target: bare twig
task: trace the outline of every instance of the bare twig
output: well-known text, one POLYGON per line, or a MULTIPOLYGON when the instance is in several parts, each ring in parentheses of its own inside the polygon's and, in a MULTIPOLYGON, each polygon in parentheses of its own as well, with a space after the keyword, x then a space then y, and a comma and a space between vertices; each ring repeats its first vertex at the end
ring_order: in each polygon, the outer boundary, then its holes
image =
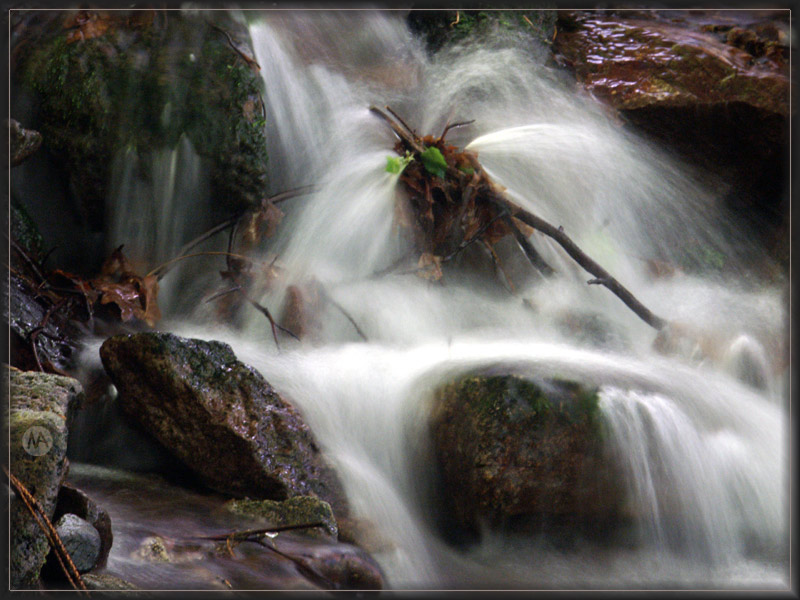
POLYGON ((543 275, 548 277, 554 274, 555 270, 547 264, 535 248, 529 239, 522 233, 517 225, 513 222, 513 218, 506 212, 504 220, 511 230, 518 244, 521 248, 532 265, 543 275))
POLYGON ((207 536, 189 536, 193 539, 200 539, 218 541, 223 541, 227 540, 236 541, 244 541, 259 536, 270 533, 276 533, 293 530, 304 529, 319 527, 325 527, 324 522, 316 522, 286 525, 255 529, 245 530, 207 536))

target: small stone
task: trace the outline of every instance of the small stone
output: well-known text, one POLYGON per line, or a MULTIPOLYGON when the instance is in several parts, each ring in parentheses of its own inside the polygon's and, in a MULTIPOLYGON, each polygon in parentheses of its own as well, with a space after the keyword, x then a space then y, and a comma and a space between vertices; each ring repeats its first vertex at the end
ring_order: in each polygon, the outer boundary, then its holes
POLYGON ((90 523, 73 514, 69 513, 62 516, 55 524, 56 531, 76 568, 81 573, 91 570, 95 565, 100 554, 101 544, 100 534, 90 523))
POLYGON ((171 562, 172 559, 167 549, 163 538, 154 535, 143 540, 138 549, 134 554, 135 557, 151 562, 171 562))
POLYGON ((83 576, 82 578, 85 585, 88 590, 136 590, 140 588, 127 581, 118 577, 104 573, 98 574, 91 573, 83 576))

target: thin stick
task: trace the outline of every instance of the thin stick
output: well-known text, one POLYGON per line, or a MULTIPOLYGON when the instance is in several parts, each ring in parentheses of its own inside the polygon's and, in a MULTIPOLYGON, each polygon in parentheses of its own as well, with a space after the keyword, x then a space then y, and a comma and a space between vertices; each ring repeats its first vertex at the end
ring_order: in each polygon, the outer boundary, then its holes
POLYGON ((346 317, 353 326, 357 333, 364 341, 368 341, 367 337, 350 314, 337 302, 333 299, 320 284, 318 287, 324 299, 335 307, 346 317))
POLYGON ((3 471, 14 489, 21 499, 45 535, 72 587, 81 593, 88 595, 87 589, 79 573, 56 531, 40 504, 19 479, 3 465, 3 471))
POLYGON ((160 270, 165 266, 189 258, 201 256, 222 256, 238 258, 246 261, 255 263, 256 261, 246 256, 228 252, 216 251, 208 251, 206 252, 202 252, 179 256, 164 263, 149 272, 146 276, 151 276, 160 270))
POLYGON ((557 228, 537 216, 517 207, 507 200, 501 199, 511 209, 517 219, 549 236, 561 245, 567 253, 582 267, 596 278, 590 281, 594 284, 602 284, 616 295, 638 316, 649 325, 659 331, 667 324, 665 320, 655 315, 641 303, 638 299, 603 268, 587 255, 567 236, 562 227, 557 228))
POLYGON ((324 527, 325 523, 319 522, 287 525, 231 532, 223 534, 219 534, 207 536, 190 536, 191 539, 200 539, 218 541, 230 540, 235 541, 244 541, 254 536, 258 536, 269 533, 277 533, 285 531, 318 527, 324 527))
POLYGON ((506 212, 504 220, 511 230, 518 244, 524 252, 526 257, 529 261, 540 273, 546 277, 552 276, 556 271, 547 264, 535 248, 529 239, 524 235, 513 221, 513 218, 506 212))
POLYGON ((461 122, 454 123, 452 124, 448 123, 445 127, 442 133, 439 138, 440 141, 444 141, 446 134, 452 129, 464 126, 474 123, 475 121, 473 118, 472 120, 461 122))

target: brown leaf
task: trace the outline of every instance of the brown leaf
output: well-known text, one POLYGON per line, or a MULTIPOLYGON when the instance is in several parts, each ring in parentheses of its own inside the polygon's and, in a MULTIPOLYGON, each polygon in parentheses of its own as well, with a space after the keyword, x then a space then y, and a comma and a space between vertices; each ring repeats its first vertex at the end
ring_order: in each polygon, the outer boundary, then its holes
POLYGON ((122 283, 113 283, 100 280, 96 280, 94 285, 101 294, 100 303, 105 304, 113 303, 120 309, 120 317, 123 322, 129 321, 135 317, 141 319, 145 315, 140 301, 141 293, 134 281, 130 281, 122 283))
POLYGON ((93 11, 82 10, 77 13, 74 18, 67 21, 66 28, 75 28, 67 35, 66 42, 71 43, 99 37, 105 34, 108 30, 111 24, 111 17, 106 13, 100 13, 93 11))
POLYGON ((141 279, 141 288, 142 292, 141 297, 144 302, 144 312, 141 318, 151 327, 161 319, 161 314, 160 309, 157 303, 157 298, 159 289, 157 276, 153 275, 148 275, 141 279))

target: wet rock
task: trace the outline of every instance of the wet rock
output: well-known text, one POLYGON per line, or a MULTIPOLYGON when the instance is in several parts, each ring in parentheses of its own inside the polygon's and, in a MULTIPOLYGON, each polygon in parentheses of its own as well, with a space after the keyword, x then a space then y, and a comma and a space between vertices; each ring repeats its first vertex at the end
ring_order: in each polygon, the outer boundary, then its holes
POLYGON ((553 47, 557 59, 574 71, 577 80, 592 96, 621 112, 626 120, 690 162, 719 175, 722 181, 731 182, 725 193, 725 205, 754 233, 780 262, 788 262, 788 172, 789 126, 788 11, 686 11, 561 11, 553 47))
POLYGON ((9 329, 11 349, 10 361, 13 366, 23 370, 39 370, 39 364, 49 372, 69 370, 73 366, 76 353, 81 346, 81 332, 65 311, 57 308, 45 297, 37 293, 30 281, 10 272, 7 286, 3 286, 4 298, 4 317, 9 329), (35 343, 36 353, 32 352, 35 343))
POLYGON ((42 135, 37 131, 23 128, 18 121, 9 118, 6 122, 6 127, 8 131, 11 150, 11 154, 10 158, 12 167, 20 164, 38 150, 42 142, 42 135))
MULTIPOLYGON (((12 201, 9 206, 10 218, 10 232, 12 238, 32 260, 37 261, 43 257, 44 249, 44 244, 43 239, 36 224, 25 209, 21 205, 16 202, 12 201)), ((19 261, 24 259, 17 257, 15 252, 12 256, 12 265, 16 267, 19 261)))
POLYGON ((107 512, 102 508, 97 506, 84 492, 65 481, 59 490, 53 519, 57 520, 68 513, 77 516, 91 524, 97 531, 101 540, 99 553, 94 568, 104 568, 113 543, 113 536, 111 520, 107 512))
POLYGON ((384 585, 384 578, 379 565, 368 553, 357 547, 342 543, 324 544, 288 539, 284 539, 274 545, 284 557, 290 557, 304 577, 322 589, 339 590, 381 590, 384 585))
POLYGON ((131 148, 143 158, 161 149, 174 149, 183 135, 202 158, 202 171, 209 174, 210 196, 220 205, 220 213, 232 213, 261 200, 266 184, 266 148, 261 93, 263 86, 254 63, 246 26, 227 11, 82 11, 59 11, 19 30, 14 40, 14 80, 22 93, 29 94, 35 107, 35 122, 30 124, 42 132, 47 153, 59 161, 69 178, 69 186, 79 211, 95 232, 103 231, 112 179, 113 158, 131 148))
MULTIPOLYGON (((53 516, 59 489, 67 475, 68 463, 66 456, 68 430, 67 425, 82 395, 81 384, 73 379, 55 375, 22 371, 6 366, 4 372, 9 383, 9 403, 6 424, 10 458, 9 471, 17 477, 41 506, 49 519, 53 516)), ((26 589, 35 586, 49 549, 46 537, 17 494, 10 503, 10 564, 11 588, 26 589)))
POLYGON ((149 562, 172 562, 172 557, 168 550, 164 539, 159 536, 153 536, 147 538, 142 541, 139 547, 134 553, 134 557, 149 562))
POLYGON ((346 497, 336 474, 324 458, 314 437, 298 412, 272 388, 256 370, 238 361, 228 344, 187 339, 164 333, 143 333, 109 338, 99 349, 103 365, 117 388, 123 410, 146 429, 211 488, 232 496, 277 500, 298 496, 313 495, 329 503, 337 515, 348 514, 346 497))
POLYGON ((81 573, 86 572, 94 568, 99 557, 102 543, 99 533, 91 524, 75 515, 69 513, 64 515, 54 523, 56 531, 76 568, 81 573))
POLYGON ((339 530, 338 537, 339 541, 355 545, 370 553, 387 552, 396 550, 396 546, 394 542, 380 534, 375 523, 367 519, 355 517, 348 517, 337 520, 339 530))
POLYGON ((554 379, 531 379, 511 374, 478 374, 465 377, 442 387, 436 392, 431 417, 431 430, 446 522, 466 533, 465 542, 483 526, 507 531, 551 532, 562 529, 590 532, 591 527, 602 527, 616 519, 622 498, 622 487, 612 465, 608 463, 603 443, 604 430, 599 414, 597 392, 576 383, 554 379))
POLYGON ((282 501, 245 499, 228 501, 225 505, 227 509, 236 514, 260 519, 265 521, 265 526, 281 526, 321 522, 324 526, 298 530, 310 536, 336 539, 338 535, 338 527, 332 510, 329 504, 313 496, 296 496, 282 501))
POLYGON ((82 576, 85 585, 88 590, 96 591, 107 590, 113 591, 124 590, 135 590, 140 589, 131 583, 118 577, 105 573, 90 573, 82 576))

